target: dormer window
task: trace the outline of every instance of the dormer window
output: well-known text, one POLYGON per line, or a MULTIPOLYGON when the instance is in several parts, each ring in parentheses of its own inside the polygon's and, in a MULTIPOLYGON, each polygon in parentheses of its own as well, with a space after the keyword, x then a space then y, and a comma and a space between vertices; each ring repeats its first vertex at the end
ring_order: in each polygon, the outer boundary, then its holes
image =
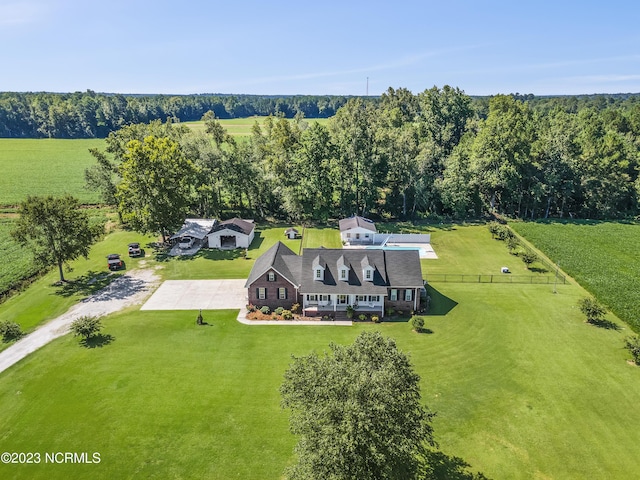
POLYGON ((275 281, 275 273, 273 272, 269 272, 268 275, 268 281, 273 282, 275 281))
POLYGON ((373 273, 371 269, 366 269, 365 272, 365 280, 370 281, 374 280, 373 279, 373 273))
POLYGON ((348 263, 344 257, 344 255, 342 255, 338 258, 337 263, 339 274, 339 279, 342 281, 348 281, 349 277, 349 272, 350 268, 348 263))
POLYGON ((313 276, 314 280, 318 281, 320 280, 324 280, 324 272, 326 263, 319 254, 313 261, 313 276))

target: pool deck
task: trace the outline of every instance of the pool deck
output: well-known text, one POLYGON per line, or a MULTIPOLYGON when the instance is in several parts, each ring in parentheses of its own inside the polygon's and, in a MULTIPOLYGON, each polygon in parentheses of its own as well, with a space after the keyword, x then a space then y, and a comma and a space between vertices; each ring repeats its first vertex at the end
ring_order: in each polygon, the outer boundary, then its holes
POLYGON ((419 252, 420 259, 437 259, 438 257, 430 243, 388 243, 383 246, 379 245, 344 245, 343 248, 348 249, 386 249, 390 250, 409 249, 417 249, 419 252))

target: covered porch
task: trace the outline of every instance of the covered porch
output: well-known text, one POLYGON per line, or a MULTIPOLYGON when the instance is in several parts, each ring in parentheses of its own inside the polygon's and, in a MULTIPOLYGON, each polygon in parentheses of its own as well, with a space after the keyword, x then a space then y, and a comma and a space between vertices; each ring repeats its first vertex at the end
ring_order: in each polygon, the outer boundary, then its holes
POLYGON ((359 295, 339 294, 323 295, 307 294, 303 296, 303 306, 302 310, 304 316, 320 317, 326 315, 345 316, 349 307, 353 308, 355 317, 360 314, 375 314, 381 317, 384 316, 384 295, 359 295))

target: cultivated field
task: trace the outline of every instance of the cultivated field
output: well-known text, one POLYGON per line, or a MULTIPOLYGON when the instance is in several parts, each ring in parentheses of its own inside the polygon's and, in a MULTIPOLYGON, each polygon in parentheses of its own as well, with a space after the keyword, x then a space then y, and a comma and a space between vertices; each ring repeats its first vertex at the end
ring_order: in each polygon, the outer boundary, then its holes
POLYGON ((640 332, 640 248, 640 224, 608 222, 576 223, 553 222, 547 223, 516 222, 511 225, 515 230, 533 243, 555 262, 559 262, 563 270, 567 272, 616 314, 630 324, 636 331, 640 332))
POLYGON ((84 170, 88 167, 94 165, 95 161, 88 151, 89 148, 104 148, 104 141, 97 139, 85 140, 45 139, 2 139, 0 141, 0 197, 0 206, 13 206, 24 200, 27 195, 60 195, 66 193, 76 196, 82 203, 94 204, 99 202, 99 196, 94 192, 85 189, 84 170))
POLYGON ((22 279, 37 273, 38 269, 33 262, 31 252, 14 241, 11 237, 9 232, 12 229, 13 219, 0 217, 0 257, 2 259, 2 267, 0 270, 0 295, 22 279))
MULTIPOLYGON (((490 478, 627 479, 639 471, 640 413, 636 407, 640 392, 640 369, 627 364, 621 341, 628 331, 604 330, 585 324, 575 302, 586 293, 576 284, 560 285, 556 295, 549 286, 438 283, 430 287, 434 310, 425 323, 431 334, 414 334, 406 323, 358 324, 352 327, 245 326, 235 321, 236 311, 203 311, 208 326, 195 326, 196 312, 143 312, 133 309, 105 319, 105 333, 113 336, 115 341, 100 348, 85 349, 71 336, 62 337, 0 375, 1 444, 4 451, 57 451, 100 452, 99 465, 0 465, 0 478, 148 478, 277 479, 291 458, 295 440, 287 430, 287 412, 280 410, 278 388, 291 356, 326 350, 329 342, 350 343, 361 330, 378 330, 396 339, 400 348, 411 353, 412 362, 421 376, 424 402, 438 414, 434 421, 435 436, 445 454, 458 455, 490 478)), ((454 259, 479 257, 472 269, 493 268, 511 257, 502 243, 492 240, 486 226, 432 228, 432 239, 439 257, 430 267, 450 271, 464 267, 454 259)), ((191 260, 143 258, 127 267, 161 265, 164 278, 187 278, 190 264, 197 278, 228 278, 236 270, 240 278, 258 254, 284 235, 282 227, 262 230, 248 261, 227 251, 228 259, 199 257, 191 260)), ((132 234, 118 231, 96 246, 89 261, 74 262, 74 276, 83 277, 88 270, 103 271, 104 254, 129 242, 132 234)), ((31 316, 51 315, 45 307, 49 301, 53 310, 61 310, 69 299, 51 291, 43 295, 34 288, 12 300, 12 311, 19 311, 20 297, 42 305, 31 316)), ((321 229, 307 231, 307 247, 324 238, 337 238, 337 230, 321 229)), ((1 305, 0 319, 7 313, 7 305, 1 305)))

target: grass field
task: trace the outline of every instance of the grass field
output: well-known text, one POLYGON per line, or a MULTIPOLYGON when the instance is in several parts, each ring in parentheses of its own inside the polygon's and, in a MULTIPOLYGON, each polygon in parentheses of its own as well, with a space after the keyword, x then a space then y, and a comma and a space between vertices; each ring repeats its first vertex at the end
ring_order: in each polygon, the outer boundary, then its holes
MULTIPOLYGON (((557 295, 546 285, 432 284, 433 312, 425 321, 432 334, 415 335, 406 323, 358 324, 353 327, 250 327, 235 322, 235 312, 202 312, 209 326, 196 327, 194 312, 143 312, 132 309, 105 319, 105 333, 115 337, 111 344, 92 349, 82 348, 72 336, 60 338, 0 375, 0 446, 2 451, 55 451, 100 452, 100 465, 0 465, 0 478, 146 478, 277 479, 291 458, 294 439, 287 431, 287 413, 280 410, 278 389, 291 355, 326 350, 329 342, 350 343, 361 330, 378 330, 396 339, 400 348, 410 353, 417 372, 422 376, 423 401, 438 414, 434 422, 435 436, 445 454, 459 456, 490 478, 530 479, 633 478, 639 469, 640 419, 640 369, 628 364, 621 340, 629 331, 601 329, 585 324, 575 304, 585 292, 575 284, 559 286, 557 295)), ((473 270, 500 265, 508 254, 503 244, 492 240, 484 226, 437 228, 432 233, 442 270, 467 268, 456 260, 456 254, 475 263, 473 270)), ((230 259, 229 267, 217 268, 223 261, 191 260, 162 261, 164 278, 188 278, 187 263, 204 279, 230 275, 253 260, 230 259)), ((99 269, 105 252, 131 240, 129 232, 112 233, 93 253, 87 265, 76 265, 77 276, 89 269, 99 269)), ((255 255, 283 237, 283 228, 263 229, 255 255)), ((308 242, 330 237, 338 231, 317 229, 306 233, 308 242)), ((39 315, 50 314, 43 299, 39 315)), ((59 297, 49 292, 49 302, 59 297)))
POLYGON ((519 233, 532 242, 588 290, 617 315, 632 325, 636 332, 640 332, 640 245, 640 224, 602 222, 584 223, 569 223, 555 222, 549 223, 515 222, 510 225, 519 233))
POLYGON ((0 196, 0 206, 15 205, 24 200, 27 195, 57 195, 69 193, 79 198, 82 203, 93 204, 100 202, 97 194, 84 188, 84 170, 96 162, 88 152, 88 148, 102 148, 105 141, 97 139, 82 140, 46 139, 4 139, 0 140, 0 196))
MULTIPOLYGON (((219 121, 225 130, 231 135, 235 137, 245 137, 251 135, 251 131, 255 123, 258 122, 261 126, 267 117, 261 116, 251 116, 253 117, 230 119, 220 119, 219 121)), ((187 126, 191 128, 195 131, 200 131, 204 132, 205 126, 203 121, 195 121, 193 122, 182 122, 187 126)), ((326 126, 329 119, 325 118, 320 118, 318 119, 305 119, 306 123, 317 122, 326 126)))
POLYGON ((38 268, 33 262, 31 253, 13 240, 10 235, 13 223, 13 218, 0 218, 0 258, 2 258, 2 267, 0 270, 0 295, 8 290, 17 282, 38 272, 38 268))

